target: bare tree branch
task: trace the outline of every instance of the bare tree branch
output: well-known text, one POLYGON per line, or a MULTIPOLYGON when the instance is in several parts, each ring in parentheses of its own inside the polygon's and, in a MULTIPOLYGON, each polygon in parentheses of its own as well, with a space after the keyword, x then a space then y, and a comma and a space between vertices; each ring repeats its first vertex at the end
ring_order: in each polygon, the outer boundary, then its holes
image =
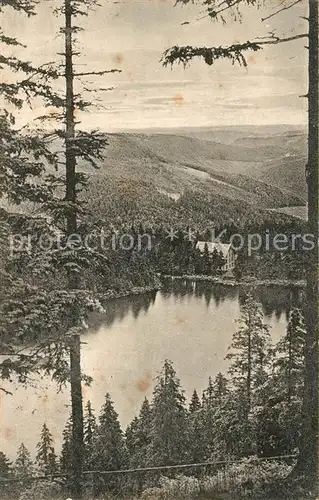
POLYGON ((301 34, 300 34, 285 38, 281 38, 274 35, 271 36, 269 40, 265 40, 257 43, 259 44, 257 45, 267 45, 283 43, 289 42, 295 40, 304 38, 308 38, 308 34, 307 33, 303 33, 301 34))
POLYGON ((0 387, 0 391, 5 393, 7 395, 11 395, 12 397, 13 393, 7 390, 2 387, 0 387))
POLYGON ((295 2, 287 6, 285 6, 279 9, 275 12, 264 18, 261 18, 262 23, 263 22, 275 16, 281 12, 287 10, 288 10, 298 4, 302 2, 304 0, 296 0, 295 2))
POLYGON ((123 70, 116 69, 113 69, 109 70, 99 71, 95 72, 96 71, 91 72, 75 73, 74 73, 73 77, 88 76, 94 75, 101 76, 102 76, 109 73, 121 73, 122 71, 123 70))

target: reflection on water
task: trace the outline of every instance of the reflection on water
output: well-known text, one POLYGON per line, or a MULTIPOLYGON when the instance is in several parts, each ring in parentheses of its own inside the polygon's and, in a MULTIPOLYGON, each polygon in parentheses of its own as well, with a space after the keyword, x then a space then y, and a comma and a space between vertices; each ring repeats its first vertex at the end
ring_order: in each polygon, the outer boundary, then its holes
MULTIPOLYGON (((303 290, 298 287, 263 286, 259 286, 251 290, 256 299, 262 304, 263 312, 266 317, 270 317, 274 315, 279 321, 284 314, 287 321, 292 308, 297 307, 302 307, 303 294, 303 290)), ((247 291, 247 288, 241 288, 239 291, 239 300, 241 304, 247 291)))
MULTIPOLYGON (((214 377, 219 371, 227 372, 228 362, 224 359, 232 336, 235 331, 240 305, 248 288, 219 285, 207 282, 175 280, 165 280, 162 291, 108 301, 105 314, 91 317, 89 332, 83 336, 82 360, 83 371, 94 378, 90 388, 84 388, 84 401, 90 399, 97 413, 103 403, 106 392, 110 392, 124 428, 138 410, 145 396, 151 398, 155 378, 165 358, 172 360, 188 398, 195 387, 201 392, 206 387, 209 375, 214 377)), ((45 421, 55 437, 57 450, 61 447, 61 433, 70 412, 69 392, 68 388, 62 393, 57 394, 55 385, 47 379, 37 381, 37 391, 33 388, 24 389, 18 388, 14 396, 2 396, 2 409, 0 435, 0 448, 13 459, 19 444, 23 441, 33 455, 41 426, 45 421), (29 425, 20 425, 25 421, 29 425)), ((275 342, 284 334, 290 308, 301 305, 302 293, 296 288, 270 287, 258 287, 252 291, 262 304, 266 321, 271 327, 272 338, 275 342)))
POLYGON ((153 292, 112 300, 107 303, 106 312, 102 315, 95 315, 91 317, 92 331, 97 330, 102 323, 105 327, 111 327, 114 322, 123 320, 128 314, 132 314, 136 320, 141 312, 147 313, 150 307, 154 306, 157 293, 158 293, 165 299, 171 298, 172 296, 181 301, 185 298, 193 297, 197 299, 203 299, 208 308, 213 302, 213 307, 217 308, 226 300, 238 300, 240 305, 243 303, 246 293, 251 292, 259 303, 261 303, 264 315, 269 318, 274 316, 279 321, 283 314, 288 321, 289 313, 293 307, 302 307, 303 290, 298 287, 266 286, 232 286, 205 281, 196 282, 192 280, 170 279, 165 279, 162 288, 160 292, 153 292))
POLYGON ((292 307, 302 307, 302 290, 298 287, 266 286, 233 286, 218 284, 214 284, 213 282, 205 281, 196 282, 191 280, 167 279, 164 284, 164 287, 162 291, 163 295, 168 297, 172 294, 176 297, 191 296, 193 295, 198 298, 204 298, 208 307, 213 299, 215 308, 227 299, 232 300, 236 298, 242 304, 247 292, 251 292, 258 302, 262 304, 264 315, 268 317, 275 315, 278 321, 284 313, 287 320, 292 307))
POLYGON ((105 305, 105 314, 92 314, 90 323, 91 323, 90 332, 97 330, 102 323, 106 327, 111 327, 114 321, 122 321, 128 314, 132 314, 136 320, 142 310, 146 314, 152 304, 154 306, 157 292, 154 291, 139 295, 137 295, 110 300, 105 305))
POLYGON ((237 297, 238 293, 237 287, 228 286, 201 281, 197 282, 191 280, 167 279, 164 282, 161 292, 164 297, 169 297, 172 295, 179 298, 186 296, 190 297, 193 296, 200 299, 204 298, 207 308, 213 300, 216 307, 227 298, 232 300, 237 297))

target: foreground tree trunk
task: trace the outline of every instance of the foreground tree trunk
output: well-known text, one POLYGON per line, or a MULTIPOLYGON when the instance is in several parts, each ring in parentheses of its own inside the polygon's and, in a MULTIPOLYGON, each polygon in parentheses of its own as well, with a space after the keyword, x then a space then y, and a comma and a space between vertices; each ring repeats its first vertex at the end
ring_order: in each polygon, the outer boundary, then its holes
POLYGON ((70 351, 71 388, 72 416, 73 427, 72 428, 72 463, 73 469, 72 492, 76 498, 81 498, 82 489, 81 485, 84 453, 83 432, 83 413, 82 390, 81 386, 80 341, 79 336, 73 336, 71 340, 70 351))
MULTIPOLYGON (((65 199, 69 203, 67 215, 67 236, 77 233, 76 192, 76 156, 74 150, 75 129, 74 108, 74 84, 73 61, 72 38, 72 7, 71 0, 65 0, 65 70, 66 92, 66 125, 65 148, 66 172, 66 194, 65 199)), ((80 349, 80 340, 78 335, 74 335, 70 340, 70 371, 71 393, 72 417, 73 426, 72 431, 72 442, 73 474, 72 487, 73 495, 77 498, 81 498, 81 484, 84 452, 83 429, 83 408, 81 378, 80 349)), ((69 281, 69 285, 72 290, 77 287, 77 279, 70 272, 69 281)))
POLYGON ((303 474, 309 486, 315 486, 318 478, 318 337, 318 304, 317 300, 318 284, 318 167, 318 0, 309 0, 309 53, 308 74, 309 78, 308 97, 308 162, 306 170, 308 189, 308 225, 309 231, 314 237, 315 246, 310 255, 310 263, 307 273, 306 306, 305 315, 307 330, 305 348, 305 380, 303 410, 303 429, 297 471, 303 474))
POLYGON ((246 380, 247 388, 247 396, 248 412, 250 411, 251 407, 251 385, 252 363, 252 355, 251 334, 252 336, 251 327, 252 329, 251 322, 252 324, 251 317, 251 310, 247 313, 249 314, 248 327, 248 336, 247 357, 247 382, 246 380))

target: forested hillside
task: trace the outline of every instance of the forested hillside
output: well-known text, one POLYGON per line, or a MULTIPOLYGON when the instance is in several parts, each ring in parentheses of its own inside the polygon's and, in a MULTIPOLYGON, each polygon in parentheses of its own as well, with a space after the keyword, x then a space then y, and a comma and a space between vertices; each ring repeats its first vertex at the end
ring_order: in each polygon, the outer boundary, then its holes
POLYGON ((241 223, 254 218, 262 220, 261 210, 268 208, 272 209, 287 206, 303 206, 305 202, 302 191, 298 188, 300 177, 304 175, 304 162, 298 158, 302 157, 304 136, 296 135, 297 141, 291 135, 271 136, 264 138, 251 138, 235 140, 232 144, 224 144, 202 139, 170 134, 134 134, 108 134, 109 146, 98 171, 91 175, 88 188, 85 196, 93 213, 103 219, 115 221, 154 224, 193 224, 197 229, 200 224, 219 224, 231 219, 241 223), (277 169, 276 175, 272 175, 272 169, 277 169), (295 167, 292 173, 291 164, 295 167))

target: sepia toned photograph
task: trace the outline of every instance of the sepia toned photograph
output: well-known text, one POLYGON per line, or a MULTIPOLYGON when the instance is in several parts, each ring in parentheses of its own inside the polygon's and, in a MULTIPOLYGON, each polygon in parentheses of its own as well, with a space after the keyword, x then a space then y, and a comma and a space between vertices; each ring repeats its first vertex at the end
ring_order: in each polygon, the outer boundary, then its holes
POLYGON ((0 500, 318 500, 318 72, 318 0, 0 0, 0 26, 0 500))

